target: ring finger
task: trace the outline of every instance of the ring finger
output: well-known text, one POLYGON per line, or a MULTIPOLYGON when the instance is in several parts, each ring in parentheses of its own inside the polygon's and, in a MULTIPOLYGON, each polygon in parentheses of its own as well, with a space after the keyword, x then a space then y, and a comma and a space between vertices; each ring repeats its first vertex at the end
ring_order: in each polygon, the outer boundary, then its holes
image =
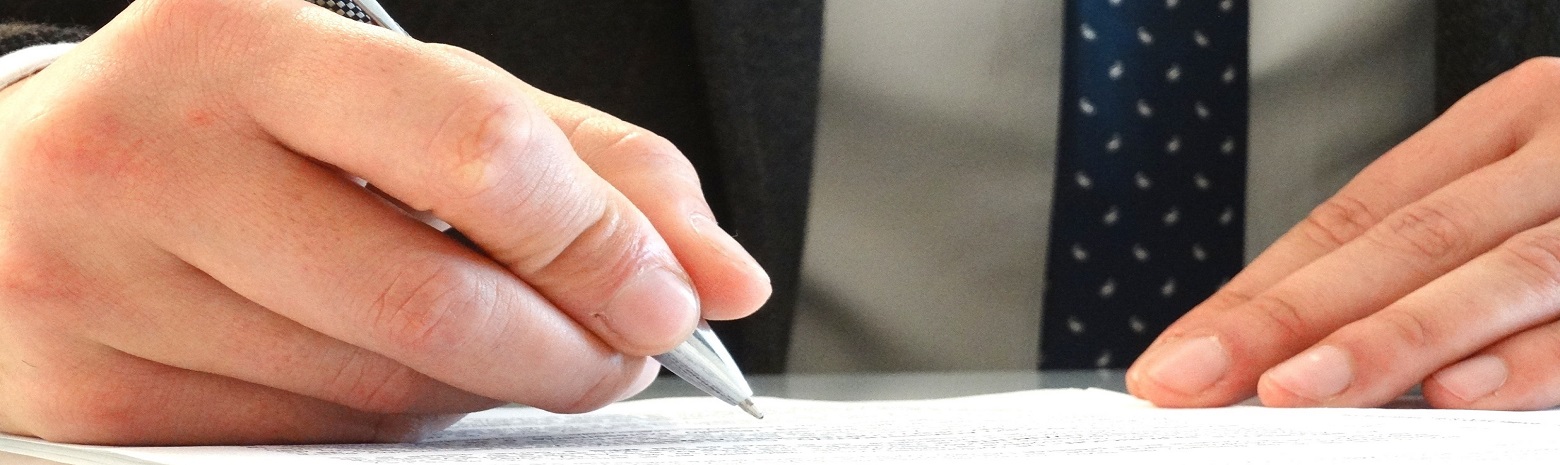
POLYGON ((86 336, 130 355, 179 368, 233 378, 339 404, 362 411, 382 413, 463 413, 495 407, 503 403, 451 387, 377 353, 333 339, 238 296, 204 273, 170 257, 163 257, 164 279, 125 279, 129 284, 116 299, 132 317, 108 318, 113 324, 92 326, 86 336))

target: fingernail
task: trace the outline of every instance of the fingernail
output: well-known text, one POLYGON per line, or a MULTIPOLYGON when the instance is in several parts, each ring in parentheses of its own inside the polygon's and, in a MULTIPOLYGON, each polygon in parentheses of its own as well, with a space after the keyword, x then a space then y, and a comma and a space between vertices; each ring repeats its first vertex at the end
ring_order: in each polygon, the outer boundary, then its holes
POLYGON ((1162 355, 1147 368, 1143 375, 1156 384, 1163 387, 1189 396, 1196 395, 1207 389, 1224 376, 1230 366, 1230 358, 1215 335, 1170 343, 1161 349, 1162 355))
POLYGON ((1458 363, 1435 374, 1432 378, 1451 393, 1464 401, 1471 402, 1487 396, 1502 386, 1507 380, 1509 373, 1506 363, 1500 358, 1492 355, 1481 355, 1458 363))
POLYGON ((694 230, 709 246, 728 259, 747 269, 756 276, 761 278, 767 283, 770 279, 767 273, 757 262, 732 236, 728 234, 709 216, 702 214, 692 214, 691 223, 694 230))
POLYGON ((618 291, 606 306, 603 313, 597 315, 610 331, 621 337, 625 343, 636 348, 645 349, 668 348, 678 342, 675 337, 684 336, 694 324, 699 315, 698 298, 686 278, 665 268, 656 267, 644 270, 618 291))
POLYGON ((1351 360, 1343 350, 1331 345, 1325 345, 1310 349, 1282 363, 1267 373, 1268 379, 1292 394, 1315 401, 1324 401, 1332 398, 1343 392, 1352 383, 1353 373, 1351 360))

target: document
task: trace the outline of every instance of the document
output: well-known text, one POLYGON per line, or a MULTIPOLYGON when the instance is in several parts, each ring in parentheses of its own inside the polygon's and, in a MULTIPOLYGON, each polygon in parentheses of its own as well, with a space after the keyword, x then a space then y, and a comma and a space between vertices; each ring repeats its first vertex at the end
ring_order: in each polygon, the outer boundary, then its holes
POLYGON ((1251 406, 1210 409, 1159 409, 1124 394, 1099 390, 1058 389, 1029 391, 939 400, 839 402, 758 398, 768 417, 759 421, 711 398, 669 398, 625 402, 585 415, 558 415, 525 408, 503 408, 474 414, 434 437, 415 444, 320 445, 241 447, 128 448, 70 446, 11 436, 0 437, 0 449, 72 464, 110 465, 279 464, 328 465, 397 464, 705 464, 754 463, 797 464, 844 463, 1117 463, 1129 460, 1153 460, 1140 463, 1447 463, 1553 463, 1560 455, 1560 412, 1492 412, 1400 409, 1273 409, 1251 406))

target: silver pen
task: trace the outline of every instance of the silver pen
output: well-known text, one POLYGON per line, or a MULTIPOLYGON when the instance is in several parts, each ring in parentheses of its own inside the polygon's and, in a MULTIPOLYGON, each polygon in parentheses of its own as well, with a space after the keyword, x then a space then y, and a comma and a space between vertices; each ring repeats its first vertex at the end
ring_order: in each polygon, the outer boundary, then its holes
MULTIPOLYGON (((755 406, 752 400, 753 392, 729 353, 705 321, 701 321, 689 338, 670 352, 653 357, 662 365, 695 387, 731 405, 737 406, 755 418, 762 419, 763 415, 755 406)), ((310 2, 353 20, 383 27, 404 35, 410 35, 374 0, 309 0, 310 2)))

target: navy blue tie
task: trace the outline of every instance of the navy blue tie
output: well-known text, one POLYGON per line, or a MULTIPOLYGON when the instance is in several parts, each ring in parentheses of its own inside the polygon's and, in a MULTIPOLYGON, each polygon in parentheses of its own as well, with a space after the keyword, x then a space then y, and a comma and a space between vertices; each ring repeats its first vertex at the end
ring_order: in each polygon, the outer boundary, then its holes
POLYGON ((1248 90, 1248 7, 1245 0, 1072 0, 1067 3, 1060 127, 1055 190, 1049 246, 1040 363, 1042 369, 1119 368, 1131 363, 1160 331, 1222 285, 1243 266, 1248 90))

